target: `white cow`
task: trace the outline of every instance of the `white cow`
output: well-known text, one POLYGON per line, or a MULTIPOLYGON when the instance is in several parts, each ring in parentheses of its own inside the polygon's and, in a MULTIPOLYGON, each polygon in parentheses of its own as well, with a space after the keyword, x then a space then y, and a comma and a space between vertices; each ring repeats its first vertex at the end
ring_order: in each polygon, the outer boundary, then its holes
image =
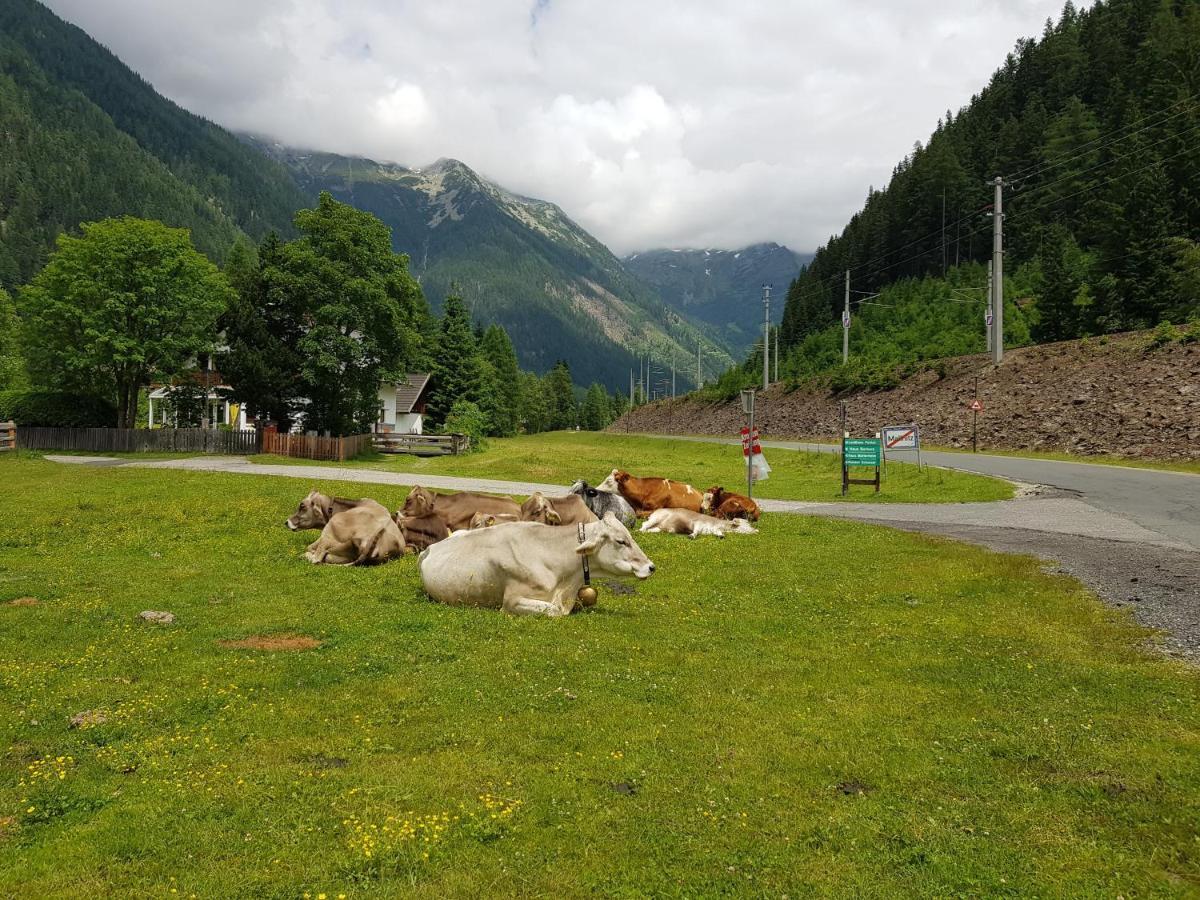
POLYGON ((689 510, 668 508, 654 511, 643 524, 640 531, 650 533, 664 533, 687 534, 694 539, 702 535, 713 535, 723 539, 726 533, 756 534, 757 530, 744 519, 725 520, 689 510))
POLYGON ((451 539, 432 545, 420 554, 418 566, 425 591, 431 598, 447 604, 499 608, 516 615, 566 616, 574 608, 583 579, 582 557, 587 556, 592 573, 647 578, 656 570, 623 524, 611 513, 599 521, 584 526, 584 538, 581 544, 577 528, 527 522, 505 523, 488 528, 454 533, 451 539))

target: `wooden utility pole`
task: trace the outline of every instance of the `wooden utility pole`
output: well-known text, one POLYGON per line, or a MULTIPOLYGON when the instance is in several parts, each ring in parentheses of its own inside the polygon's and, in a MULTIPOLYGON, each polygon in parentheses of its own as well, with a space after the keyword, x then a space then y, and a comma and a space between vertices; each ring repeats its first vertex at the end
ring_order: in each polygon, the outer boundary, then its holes
POLYGON ((1003 328, 1004 275, 1003 262, 1003 189, 1005 185, 1002 177, 998 176, 994 179, 993 238, 993 329, 992 356, 994 363, 998 365, 1002 362, 1004 349, 1003 328))

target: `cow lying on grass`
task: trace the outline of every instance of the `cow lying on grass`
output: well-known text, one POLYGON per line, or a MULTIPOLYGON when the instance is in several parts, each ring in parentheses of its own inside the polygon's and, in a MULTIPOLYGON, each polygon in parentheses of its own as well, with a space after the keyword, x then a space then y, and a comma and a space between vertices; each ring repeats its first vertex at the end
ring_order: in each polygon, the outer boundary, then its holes
POLYGON ((751 498, 741 495, 728 492, 719 486, 714 486, 704 492, 701 507, 701 512, 723 519, 745 519, 751 522, 756 522, 760 517, 760 510, 758 504, 751 498))
POLYGON ((551 525, 570 525, 585 524, 597 521, 599 517, 589 509, 581 498, 572 493, 559 497, 555 496, 547 497, 540 492, 535 492, 521 506, 521 520, 538 522, 551 525))
POLYGON ((613 469, 609 476, 598 486, 598 490, 618 493, 628 501, 638 516, 644 516, 657 509, 668 508, 688 509, 699 513, 702 495, 697 489, 688 484, 658 477, 638 478, 618 469, 613 469))
POLYGON ((570 493, 578 496, 591 512, 598 518, 603 518, 608 512, 612 511, 626 527, 631 529, 636 526, 636 515, 632 507, 627 500, 618 493, 589 486, 587 482, 582 480, 577 480, 569 489, 570 493))
POLYGON ((317 541, 310 545, 304 556, 313 564, 358 565, 380 563, 404 555, 405 542, 400 529, 387 510, 374 502, 335 513, 329 520, 317 541))
POLYGON ((416 485, 409 494, 401 511, 401 516, 418 518, 431 514, 438 516, 450 531, 467 529, 473 516, 478 512, 493 514, 509 514, 520 517, 521 506, 509 498, 469 492, 450 494, 438 494, 416 485))
POLYGON ((744 519, 722 519, 689 510, 679 509, 661 509, 652 513, 642 525, 641 531, 649 533, 662 533, 687 534, 693 539, 703 535, 712 535, 723 539, 726 533, 756 534, 757 530, 744 519))
POLYGON ((401 511, 396 513, 394 519, 401 530, 406 546, 416 553, 448 537, 451 533, 439 515, 431 513, 420 516, 405 516, 401 511))
POLYGON ((497 608, 515 615, 565 616, 576 607, 578 591, 583 584, 582 556, 587 555, 592 572, 645 579, 656 569, 614 514, 609 514, 599 521, 584 526, 584 540, 580 542, 577 528, 552 527, 536 523, 518 522, 461 533, 422 552, 418 565, 424 589, 431 598, 445 604, 497 608))
POLYGON ((330 497, 314 490, 309 493, 300 503, 295 513, 285 521, 286 526, 293 531, 322 528, 338 513, 366 505, 383 509, 382 505, 370 498, 351 499, 330 497))

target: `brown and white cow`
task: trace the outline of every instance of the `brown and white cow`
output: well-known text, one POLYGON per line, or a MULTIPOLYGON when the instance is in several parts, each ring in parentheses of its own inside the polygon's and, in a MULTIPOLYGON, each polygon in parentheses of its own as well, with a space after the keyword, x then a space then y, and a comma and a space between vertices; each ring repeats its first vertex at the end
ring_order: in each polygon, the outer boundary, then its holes
POLYGON ((410 492, 400 513, 406 517, 421 517, 431 513, 437 515, 451 531, 467 529, 474 514, 479 512, 520 516, 520 505, 510 498, 470 492, 463 492, 451 494, 438 494, 416 485, 410 492))
POLYGON ((745 519, 751 522, 757 522, 761 515, 759 506, 752 498, 725 491, 721 486, 714 486, 704 492, 701 507, 701 512, 723 519, 745 519))
POLYGON ((335 513, 323 528, 321 535, 306 551, 305 557, 314 564, 357 565, 380 563, 404 555, 405 543, 401 531, 387 510, 377 504, 365 505, 335 513))
POLYGON ((565 616, 576 607, 579 588, 583 585, 582 556, 587 556, 592 573, 648 579, 656 567, 637 545, 629 531, 610 513, 602 520, 584 526, 584 539, 580 540, 576 529, 549 526, 530 522, 519 522, 455 534, 448 540, 432 546, 420 555, 418 566, 424 588, 430 597, 445 604, 497 608, 516 615, 565 616))
POLYGON ((643 516, 657 509, 669 508, 686 509, 699 513, 703 497, 700 491, 688 484, 663 478, 638 478, 618 469, 613 469, 609 476, 597 486, 597 490, 615 492, 627 499, 637 514, 643 516))
POLYGON ((758 532, 744 519, 722 519, 685 509, 660 509, 653 512, 642 525, 640 531, 650 533, 662 533, 685 534, 694 539, 702 535, 712 535, 723 539, 727 533, 754 534, 758 532))
POLYGON ((365 505, 384 508, 371 498, 349 499, 328 496, 314 490, 309 493, 300 503, 295 513, 285 521, 286 526, 293 531, 322 528, 338 513, 365 505))

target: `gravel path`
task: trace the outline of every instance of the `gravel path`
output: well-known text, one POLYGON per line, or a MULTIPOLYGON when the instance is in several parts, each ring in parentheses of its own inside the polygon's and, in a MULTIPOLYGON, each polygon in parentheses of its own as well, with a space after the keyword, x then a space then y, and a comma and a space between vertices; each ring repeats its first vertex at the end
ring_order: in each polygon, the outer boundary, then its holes
MULTIPOLYGON (((1128 608, 1141 624, 1165 631, 1164 649, 1172 655, 1200 663, 1200 554, 1175 528, 1166 533, 1148 528, 1131 517, 1089 503, 1075 491, 1050 490, 1015 500, 990 503, 913 504, 825 503, 763 499, 762 508, 771 512, 838 517, 969 541, 998 551, 1029 554, 1052 561, 1055 569, 1076 576, 1113 607, 1128 608)), ((227 456, 139 462, 116 458, 47 455, 46 459, 67 464, 191 470, 293 478, 306 481, 331 480, 404 486, 419 484, 432 488, 523 495, 539 490, 551 494, 564 492, 565 486, 312 465, 269 465, 227 456)))

